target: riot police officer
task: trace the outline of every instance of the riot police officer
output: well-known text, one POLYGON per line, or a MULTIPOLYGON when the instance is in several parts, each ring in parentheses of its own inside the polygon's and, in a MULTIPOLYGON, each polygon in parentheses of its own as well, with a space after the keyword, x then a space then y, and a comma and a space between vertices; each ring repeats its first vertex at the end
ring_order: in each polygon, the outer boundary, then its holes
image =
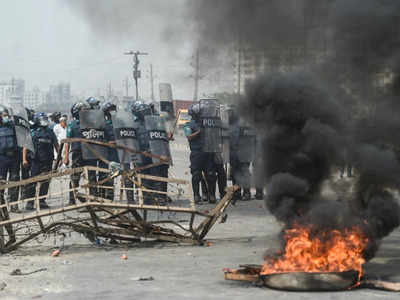
MULTIPOLYGON (((8 181, 19 181, 19 175, 21 156, 21 150, 18 146, 17 141, 14 122, 11 120, 8 109, 4 106, 0 104, 0 179, 6 181, 8 176, 8 181)), ((18 197, 19 189, 16 187, 8 190, 9 197, 11 203, 17 201, 18 197)), ((5 204, 4 195, 4 190, 0 190, 0 196, 1 204, 5 204)), ((11 211, 16 212, 18 211, 18 207, 15 205, 11 205, 11 211)), ((7 213, 3 210, 4 214, 7 213)))
MULTIPOLYGON (((37 176, 44 173, 50 172, 52 168, 52 164, 54 159, 54 150, 58 151, 58 144, 57 139, 52 129, 49 128, 49 121, 47 115, 43 113, 38 113, 35 117, 34 121, 38 127, 32 131, 32 139, 35 151, 32 162, 31 173, 32 176, 37 176)), ((39 196, 43 196, 47 194, 49 188, 50 180, 46 180, 41 182, 39 196)), ((49 208, 44 198, 40 198, 39 204, 41 209, 45 209, 49 208)), ((34 201, 29 201, 26 206, 26 210, 34 210, 34 201)), ((32 184, 31 187, 32 189, 36 190, 36 184, 32 184)), ((31 191, 31 196, 33 193, 31 191)))
MULTIPOLYGON (((200 190, 200 183, 204 174, 206 178, 208 185, 210 184, 210 178, 207 178, 207 174, 210 174, 210 170, 212 171, 214 167, 214 157, 213 153, 207 153, 202 150, 202 146, 200 116, 200 104, 194 104, 189 108, 188 113, 192 118, 190 122, 186 123, 184 127, 184 131, 189 143, 190 151, 191 149, 190 158, 190 166, 192 177, 192 186, 194 197, 195 204, 201 203, 200 190)), ((214 198, 209 202, 215 202, 214 198)))
MULTIPOLYGON (((173 138, 171 133, 167 131, 165 118, 160 116, 150 104, 150 107, 153 114, 145 116, 145 125, 149 142, 149 149, 151 153, 159 157, 160 158, 152 157, 151 159, 153 164, 161 162, 160 159, 163 159, 165 162, 150 169, 150 174, 157 177, 168 178, 168 173, 169 167, 172 163, 172 160, 169 145, 169 141, 173 138)), ((156 180, 152 182, 152 189, 163 193, 155 193, 155 198, 159 205, 165 205, 167 201, 172 201, 167 196, 168 182, 156 180)))
POLYGON ((230 153, 230 160, 232 180, 233 184, 237 185, 241 188, 234 193, 234 200, 251 200, 250 187, 250 163, 254 161, 255 141, 255 133, 251 128, 242 124, 240 119, 236 111, 232 109, 232 113, 230 117, 231 134, 230 153), (243 190, 243 196, 242 193, 242 188, 243 190))
MULTIPOLYGON (((24 166, 25 165, 22 165, 21 172, 21 178, 22 180, 29 179, 32 175, 31 176, 31 171, 32 161, 34 157, 34 152, 27 149, 27 153, 26 157, 28 164, 24 166)), ((30 198, 34 197, 34 194, 32 194, 32 190, 29 185, 26 185, 22 187, 21 192, 21 200, 30 198)), ((36 129, 36 125, 34 121, 34 119, 35 111, 27 108, 26 111, 27 111, 28 121, 30 126, 31 132, 36 129)), ((21 152, 21 163, 23 160, 23 155, 21 152)))
MULTIPOLYGON (((149 141, 144 121, 144 116, 153 114, 149 105, 145 104, 141 101, 135 101, 131 108, 132 113, 135 117, 135 118, 138 123, 137 133, 138 145, 139 151, 144 152, 149 152, 149 141)), ((150 157, 144 155, 140 155, 140 160, 137 165, 139 167, 143 167, 151 165, 152 161, 150 157)), ((146 204, 153 204, 152 195, 151 193, 143 192, 144 202, 146 204)), ((142 183, 145 188, 152 189, 152 181, 144 179, 142 183)), ((150 169, 148 168, 139 172, 145 175, 150 175, 150 169)))
MULTIPOLYGON (((105 140, 111 144, 115 144, 115 141, 112 122, 111 113, 116 111, 116 105, 110 102, 106 102, 102 108, 104 114, 105 122, 105 136, 108 138, 105 140)), ((99 196, 110 200, 114 200, 114 188, 99 188, 99 196)), ((114 162, 119 162, 118 151, 114 148, 107 148, 107 160, 114 162)), ((112 187, 115 180, 111 179, 101 185, 108 187, 112 187)), ((99 173, 99 181, 104 180, 108 175, 107 173, 99 173)), ((100 160, 99 165, 100 168, 106 168, 108 167, 106 163, 100 160)))
MULTIPOLYGON (((73 142, 71 143, 66 143, 64 153, 64 164, 69 166, 69 152, 71 152, 72 164, 72 168, 76 168, 84 166, 97 166, 96 160, 84 160, 82 152, 82 146, 80 142, 73 142)), ((79 112, 85 110, 89 110, 90 106, 82 102, 76 102, 71 108, 71 114, 73 118, 72 122, 69 123, 67 127, 67 138, 83 138, 80 127, 79 112)), ((81 173, 75 173, 71 175, 70 185, 69 183, 70 188, 75 188, 79 186, 79 184, 81 173)), ((96 171, 89 171, 89 184, 96 184, 96 171)), ((77 203, 75 201, 74 192, 70 190, 69 201, 70 205, 77 203)), ((96 188, 90 187, 89 191, 91 195, 96 195, 96 188)), ((85 202, 87 200, 81 197, 77 197, 81 202, 85 202)))

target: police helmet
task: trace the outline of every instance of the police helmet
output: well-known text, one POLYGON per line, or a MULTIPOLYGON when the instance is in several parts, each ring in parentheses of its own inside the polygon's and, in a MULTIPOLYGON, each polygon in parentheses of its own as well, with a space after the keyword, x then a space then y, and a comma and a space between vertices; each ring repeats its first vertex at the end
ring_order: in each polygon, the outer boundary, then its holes
POLYGON ((116 105, 110 102, 106 102, 103 106, 102 109, 104 113, 110 113, 112 111, 116 111, 117 108, 116 105))
POLYGON ((49 124, 49 120, 48 116, 44 113, 43 112, 39 112, 34 115, 34 123, 38 126, 43 127, 47 127, 49 124))
POLYGON ((79 112, 82 110, 87 110, 91 108, 88 105, 88 104, 82 102, 78 102, 74 104, 73 105, 71 108, 71 114, 75 119, 79 120, 79 112))
POLYGON ((134 115, 137 112, 140 105, 145 104, 141 101, 138 100, 134 102, 133 103, 130 108, 131 111, 134 115))
POLYGON ((143 118, 144 118, 144 116, 148 115, 152 115, 152 110, 150 105, 146 104, 142 104, 137 107, 137 111, 136 111, 139 116, 143 118))
POLYGON ((93 97, 89 97, 91 98, 86 99, 86 101, 89 105, 91 110, 92 109, 99 110, 100 108, 100 101, 97 99, 93 97))
POLYGON ((50 120, 55 123, 59 123, 59 121, 61 117, 61 112, 55 112, 50 115, 50 120))
POLYGON ((111 118, 111 113, 112 111, 116 111, 117 109, 116 105, 110 102, 106 102, 102 107, 102 109, 104 113, 105 117, 110 118, 111 118))
POLYGON ((199 116, 200 112, 200 104, 196 103, 189 107, 188 112, 188 114, 194 118, 199 116))

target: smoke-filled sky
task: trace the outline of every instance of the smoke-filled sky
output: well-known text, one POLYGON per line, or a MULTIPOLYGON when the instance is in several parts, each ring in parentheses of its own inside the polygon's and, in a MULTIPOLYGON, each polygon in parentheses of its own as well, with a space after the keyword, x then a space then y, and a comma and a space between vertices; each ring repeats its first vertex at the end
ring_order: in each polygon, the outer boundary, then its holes
MULTIPOLYGON (((74 91, 84 91, 88 93, 103 92, 109 80, 115 90, 123 90, 122 83, 126 76, 131 76, 131 57, 122 55, 125 50, 138 50, 148 52, 150 56, 142 57, 141 67, 143 76, 141 95, 146 98, 150 95, 149 72, 149 64, 153 63, 157 91, 159 82, 172 82, 175 98, 191 99, 193 95, 193 81, 189 76, 194 73, 191 64, 196 41, 190 33, 191 21, 185 9, 186 0, 142 0, 40 0, 3 0, 0 12, 0 34, 2 41, 0 48, 0 80, 9 80, 12 76, 24 78, 29 89, 35 86, 45 89, 51 84, 61 81, 70 81, 74 91)), ((222 90, 233 88, 233 74, 215 84, 216 76, 210 71, 200 85, 200 93, 209 93, 218 90, 222 84, 222 90)), ((133 84, 131 80, 130 95, 134 94, 133 84)))

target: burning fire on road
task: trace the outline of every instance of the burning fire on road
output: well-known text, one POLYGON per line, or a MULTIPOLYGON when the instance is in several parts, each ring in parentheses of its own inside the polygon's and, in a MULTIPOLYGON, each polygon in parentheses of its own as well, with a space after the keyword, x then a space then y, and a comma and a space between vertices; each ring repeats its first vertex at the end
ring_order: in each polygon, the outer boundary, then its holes
POLYGON ((278 258, 270 257, 266 257, 260 273, 262 275, 293 272, 335 272, 358 271, 361 276, 362 272, 362 266, 366 261, 363 254, 368 244, 368 239, 359 227, 355 227, 343 230, 344 231, 333 230, 314 233, 312 224, 307 226, 296 226, 285 231, 284 239, 286 244, 284 251, 278 258))

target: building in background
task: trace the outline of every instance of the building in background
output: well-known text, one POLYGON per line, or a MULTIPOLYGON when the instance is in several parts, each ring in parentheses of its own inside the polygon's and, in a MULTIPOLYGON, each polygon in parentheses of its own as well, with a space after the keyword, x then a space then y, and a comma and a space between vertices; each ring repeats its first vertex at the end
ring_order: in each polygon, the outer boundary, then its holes
POLYGON ((38 108, 46 103, 46 100, 47 94, 39 89, 40 88, 36 87, 29 91, 26 91, 24 95, 24 106, 25 106, 31 109, 38 109, 38 108))
POLYGON ((25 81, 22 79, 14 79, 14 78, 8 81, 1 81, 0 84, 0 104, 2 104, 6 106, 10 106, 14 101, 12 101, 16 99, 11 99, 11 97, 18 97, 18 99, 23 99, 25 91, 25 81))
POLYGON ((57 104, 70 103, 71 101, 71 91, 70 84, 68 83, 58 83, 60 84, 50 86, 49 91, 47 95, 47 103, 48 105, 57 104))

